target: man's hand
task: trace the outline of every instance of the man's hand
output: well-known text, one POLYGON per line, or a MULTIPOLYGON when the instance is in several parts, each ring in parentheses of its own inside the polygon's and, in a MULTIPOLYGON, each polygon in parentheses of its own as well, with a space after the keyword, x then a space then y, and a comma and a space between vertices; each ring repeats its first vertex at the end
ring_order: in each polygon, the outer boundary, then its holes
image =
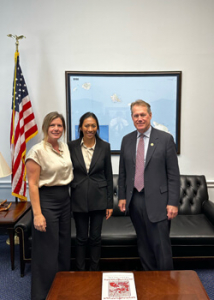
POLYGON ((167 214, 168 220, 170 220, 176 217, 178 213, 178 208, 177 206, 167 205, 167 214))
POLYGON ((125 212, 126 210, 126 199, 121 199, 123 200, 119 200, 118 207, 119 207, 121 212, 125 212))

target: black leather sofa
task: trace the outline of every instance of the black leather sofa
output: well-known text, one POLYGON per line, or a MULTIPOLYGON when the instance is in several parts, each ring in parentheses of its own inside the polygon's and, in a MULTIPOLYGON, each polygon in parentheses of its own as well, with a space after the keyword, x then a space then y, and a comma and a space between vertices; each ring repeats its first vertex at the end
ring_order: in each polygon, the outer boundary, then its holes
MULTIPOLYGON (((206 180, 204 176, 196 176, 180 175, 180 196, 179 213, 177 217, 171 221, 171 226, 170 235, 172 247, 173 257, 186 258, 214 258, 214 203, 208 199, 206 180)), ((107 259, 131 259, 138 258, 136 234, 129 216, 121 213, 118 207, 118 188, 117 183, 118 179, 118 175, 114 175, 114 211, 112 216, 108 221, 104 220, 102 232, 102 244, 101 261, 107 259)), ((32 219, 31 212, 28 212, 20 221, 16 223, 15 229, 20 239, 20 254, 21 276, 24 276, 25 263, 31 261, 31 248, 32 240, 31 233, 32 219)), ((72 228, 71 241, 72 243, 71 256, 72 261, 75 257, 75 225, 72 217, 72 228)))

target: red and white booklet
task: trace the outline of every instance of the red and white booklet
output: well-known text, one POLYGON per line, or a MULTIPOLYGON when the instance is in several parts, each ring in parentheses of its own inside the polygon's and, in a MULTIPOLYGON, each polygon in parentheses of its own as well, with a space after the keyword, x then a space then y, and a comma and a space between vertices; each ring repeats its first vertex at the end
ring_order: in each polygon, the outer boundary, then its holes
POLYGON ((102 300, 122 299, 131 300, 137 300, 136 288, 135 286, 134 275, 133 273, 123 272, 104 272, 102 275, 102 300))

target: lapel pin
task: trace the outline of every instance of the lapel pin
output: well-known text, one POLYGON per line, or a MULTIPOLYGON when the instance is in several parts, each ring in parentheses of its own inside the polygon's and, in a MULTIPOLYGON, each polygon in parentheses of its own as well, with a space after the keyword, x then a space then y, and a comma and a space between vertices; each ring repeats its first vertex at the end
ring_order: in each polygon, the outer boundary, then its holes
POLYGON ((154 146, 154 143, 151 143, 150 146, 154 146))

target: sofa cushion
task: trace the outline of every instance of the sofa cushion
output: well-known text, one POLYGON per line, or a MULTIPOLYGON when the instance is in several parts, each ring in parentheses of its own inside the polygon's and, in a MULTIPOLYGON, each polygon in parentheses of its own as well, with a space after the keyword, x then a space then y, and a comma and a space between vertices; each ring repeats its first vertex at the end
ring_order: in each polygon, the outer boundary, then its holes
POLYGON ((130 218, 129 216, 124 216, 116 217, 112 216, 109 220, 104 219, 103 224, 101 238, 102 236, 102 245, 136 245, 137 241, 136 233, 130 218))
MULTIPOLYGON (((101 236, 102 238, 102 245, 113 245, 111 246, 117 245, 122 246, 131 245, 135 245, 136 247, 137 239, 136 234, 133 225, 129 216, 124 216, 116 217, 112 216, 111 218, 107 220, 104 217, 101 236)), ((74 220, 72 217, 71 222, 71 241, 73 246, 75 245, 76 229, 74 220)))
POLYGON ((214 227, 204 214, 200 214, 196 215, 179 215, 174 219, 172 220, 171 225, 170 236, 172 245, 214 245, 214 227))

